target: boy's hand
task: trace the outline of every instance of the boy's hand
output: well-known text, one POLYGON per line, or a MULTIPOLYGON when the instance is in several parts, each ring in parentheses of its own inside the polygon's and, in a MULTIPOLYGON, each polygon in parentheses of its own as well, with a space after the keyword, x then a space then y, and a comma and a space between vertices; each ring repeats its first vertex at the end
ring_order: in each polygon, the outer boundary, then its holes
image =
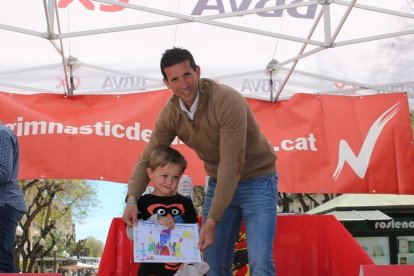
POLYGON ((168 215, 165 217, 159 217, 158 219, 158 223, 163 225, 164 227, 170 229, 171 231, 174 227, 175 221, 174 223, 174 218, 172 216, 168 215))
POLYGON ((199 238, 198 248, 201 250, 205 250, 208 246, 212 245, 215 239, 215 235, 216 221, 210 218, 208 218, 204 224, 202 226, 200 231, 199 238))

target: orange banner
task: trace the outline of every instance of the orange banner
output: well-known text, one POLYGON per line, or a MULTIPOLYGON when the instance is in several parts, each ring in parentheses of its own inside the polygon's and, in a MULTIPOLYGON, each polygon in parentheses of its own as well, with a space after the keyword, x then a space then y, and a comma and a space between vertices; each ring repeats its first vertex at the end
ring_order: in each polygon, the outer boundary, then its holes
MULTIPOLYGON (((247 99, 262 129, 278 155, 277 165, 279 177, 279 190, 285 192, 318 193, 375 193, 414 194, 414 147, 407 98, 403 92, 360 97, 321 95, 297 94, 287 101, 281 101, 275 104, 258 100, 247 99)), ((50 94, 25 95, 0 93, 0 119, 18 135, 21 151, 20 179, 47 178, 77 178, 103 180, 126 183, 133 167, 148 142, 159 112, 171 95, 168 90, 124 95, 94 95, 66 97, 62 95, 50 94)), ((195 154, 178 140, 173 145, 186 156, 190 165, 186 172, 192 179, 195 185, 205 185, 205 172, 202 164, 195 154)))

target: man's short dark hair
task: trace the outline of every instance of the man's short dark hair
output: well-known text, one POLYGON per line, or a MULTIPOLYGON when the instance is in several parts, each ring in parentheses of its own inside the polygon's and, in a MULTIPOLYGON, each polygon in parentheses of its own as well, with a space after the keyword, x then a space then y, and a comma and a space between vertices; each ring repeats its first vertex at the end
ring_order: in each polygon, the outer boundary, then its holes
POLYGON ((190 65, 194 71, 195 69, 196 71, 196 64, 194 59, 191 53, 187 50, 182 48, 177 47, 173 47, 175 48, 168 49, 164 52, 161 59, 160 66, 163 77, 167 80, 167 77, 165 73, 164 68, 169 67, 173 65, 178 64, 185 61, 189 61, 190 65))

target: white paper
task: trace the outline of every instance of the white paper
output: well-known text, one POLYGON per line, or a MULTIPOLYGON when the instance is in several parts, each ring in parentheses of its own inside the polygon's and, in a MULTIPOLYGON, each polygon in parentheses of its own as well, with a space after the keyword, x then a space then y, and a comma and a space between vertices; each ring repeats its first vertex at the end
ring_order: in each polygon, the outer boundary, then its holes
POLYGON ((182 224, 176 223, 173 230, 164 229, 164 226, 156 223, 145 221, 139 221, 138 225, 134 225, 133 232, 134 262, 161 263, 173 262, 178 263, 197 262, 201 262, 201 258, 200 251, 197 247, 199 238, 197 224, 182 224))

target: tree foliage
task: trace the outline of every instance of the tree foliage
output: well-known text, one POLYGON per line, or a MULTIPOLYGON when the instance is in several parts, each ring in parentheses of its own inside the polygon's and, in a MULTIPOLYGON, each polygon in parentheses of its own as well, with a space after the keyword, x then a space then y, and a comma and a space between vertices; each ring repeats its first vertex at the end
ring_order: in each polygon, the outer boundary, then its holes
POLYGON ((291 212, 290 208, 292 203, 296 201, 301 205, 302 212, 306 212, 310 210, 311 204, 312 202, 315 207, 327 202, 336 196, 333 194, 322 194, 322 197, 318 196, 319 194, 296 193, 279 193, 279 197, 278 204, 281 207, 280 212, 287 213, 291 212))
POLYGON ((202 186, 197 186, 193 187, 193 203, 198 215, 201 216, 202 214, 202 210, 205 198, 205 188, 202 186))
POLYGON ((17 250, 22 258, 22 272, 32 272, 37 257, 53 255, 52 248, 56 245, 58 248, 58 252, 69 249, 75 241, 75 235, 73 226, 73 222, 83 222, 87 215, 89 209, 97 204, 95 188, 85 180, 60 180, 56 179, 46 180, 38 180, 20 181, 28 210, 19 223, 23 230, 23 235, 17 240, 17 250), (45 245, 41 246, 38 242, 42 239, 45 240, 45 245))
MULTIPOLYGON (((285 213, 290 213, 292 204, 296 201, 300 204, 303 212, 309 211, 311 206, 310 205, 312 201, 315 207, 327 202, 336 196, 333 194, 322 194, 322 196, 317 196, 320 194, 292 193, 278 192, 278 211, 285 213)), ((205 197, 205 188, 201 186, 197 186, 193 188, 194 194, 193 203, 199 215, 201 215, 202 209, 204 203, 205 197)))
POLYGON ((98 240, 94 237, 92 236, 88 236, 86 240, 85 247, 89 249, 89 256, 92 257, 100 257, 102 254, 104 246, 103 242, 102 242, 98 240))

